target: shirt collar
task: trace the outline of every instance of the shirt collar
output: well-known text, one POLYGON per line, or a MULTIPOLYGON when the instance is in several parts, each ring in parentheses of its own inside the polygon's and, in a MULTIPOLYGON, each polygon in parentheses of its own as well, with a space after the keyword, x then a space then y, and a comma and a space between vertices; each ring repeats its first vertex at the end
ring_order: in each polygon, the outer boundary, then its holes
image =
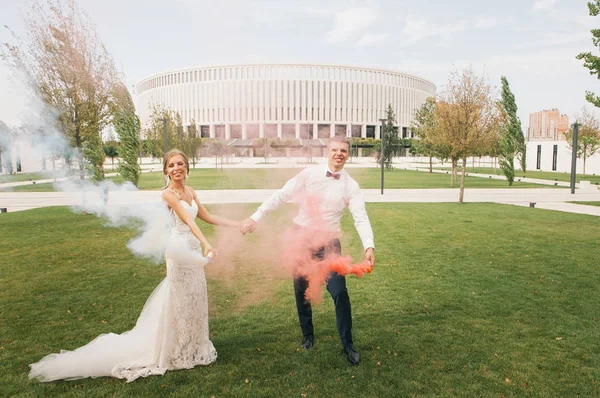
POLYGON ((342 169, 338 171, 334 171, 330 169, 328 165, 326 165, 325 168, 325 170, 331 172, 332 174, 335 173, 342 174, 344 172, 344 168, 342 168, 342 169))

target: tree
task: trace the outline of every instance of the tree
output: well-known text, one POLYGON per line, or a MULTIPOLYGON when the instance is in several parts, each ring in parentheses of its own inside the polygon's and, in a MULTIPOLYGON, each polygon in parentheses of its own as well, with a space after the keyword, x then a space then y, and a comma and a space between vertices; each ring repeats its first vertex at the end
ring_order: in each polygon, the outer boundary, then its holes
POLYGON ((393 125, 396 123, 395 115, 391 104, 389 104, 386 113, 386 121, 383 127, 382 136, 384 142, 383 145, 383 154, 381 150, 381 142, 379 143, 377 161, 381 162, 382 155, 384 166, 387 170, 393 169, 392 161, 394 156, 397 156, 402 148, 401 141, 398 136, 397 128, 393 125))
MULTIPOLYGON (((585 177, 586 171, 586 160, 600 150, 600 123, 595 114, 585 107, 584 107, 577 119, 578 126, 578 136, 576 152, 577 158, 581 158, 583 161, 583 174, 585 177)), ((571 150, 573 150, 573 128, 571 127, 568 133, 564 133, 567 140, 568 145, 571 150)))
POLYGON ((108 141, 103 144, 103 149, 106 156, 111 158, 111 162, 114 169, 114 158, 119 156, 118 149, 118 143, 114 141, 108 141))
POLYGON ((164 138, 164 134, 163 119, 166 123, 167 149, 177 148, 183 151, 187 137, 184 131, 180 115, 172 110, 168 109, 161 105, 153 106, 152 112, 150 115, 146 132, 146 138, 151 141, 147 148, 151 150, 151 154, 155 157, 162 157, 164 148, 163 142, 164 138))
MULTIPOLYGON (((79 153, 79 167, 83 178, 84 163, 82 156, 89 156, 87 163, 101 161, 98 151, 101 131, 110 121, 109 103, 112 99, 111 92, 115 83, 118 79, 113 60, 99 38, 91 21, 85 13, 81 11, 74 0, 36 0, 24 18, 26 37, 24 41, 13 35, 18 44, 14 45, 2 43, 2 59, 12 68, 24 73, 33 93, 56 111, 59 128, 79 153), (84 144, 90 140, 83 151, 84 144)), ((103 164, 93 164, 94 175, 103 174, 103 164)))
POLYGON ((218 139, 211 139, 210 141, 204 142, 207 144, 209 153, 215 157, 215 168, 218 169, 218 159, 221 158, 221 171, 223 168, 223 156, 229 153, 229 148, 226 143, 218 139))
POLYGON ((85 141, 83 145, 83 155, 85 159, 85 168, 87 169, 87 173, 93 181, 101 181, 105 179, 104 168, 104 164, 106 157, 100 135, 96 134, 91 134, 85 141))
MULTIPOLYGON (((581 52, 575 58, 579 60, 584 60, 584 67, 589 69, 591 75, 595 75, 600 80, 600 57, 592 54, 591 52, 581 52)), ((600 13, 600 0, 595 0, 587 3, 589 14, 591 16, 598 16, 600 13)), ((600 98, 594 92, 586 91, 586 100, 597 107, 600 107, 600 98)), ((592 29, 591 32, 593 37, 592 38, 593 45, 600 48, 600 29, 592 29)))
POLYGON ((192 119, 188 128, 187 139, 184 148, 186 149, 182 149, 190 159, 193 165, 193 168, 195 168, 197 162, 200 158, 199 151, 202 145, 202 140, 199 136, 195 121, 196 120, 192 119))
POLYGON ((521 127, 521 123, 517 115, 517 107, 514 96, 510 89, 508 81, 503 75, 501 79, 502 88, 500 104, 505 114, 505 119, 500 131, 500 142, 498 147, 500 158, 500 166, 508 181, 511 186, 513 183, 515 174, 514 163, 515 157, 520 160, 522 170, 525 172, 525 161, 526 147, 521 127))
POLYGON ((433 157, 437 158, 443 161, 448 158, 449 152, 449 147, 443 144, 436 134, 439 132, 435 125, 436 98, 430 97, 422 104, 420 108, 415 111, 411 128, 418 139, 413 140, 414 151, 429 158, 429 172, 432 173, 433 157))
POLYGON ((118 85, 115 89, 115 100, 113 104, 113 125, 121 143, 119 154, 122 160, 118 166, 118 171, 125 181, 129 181, 137 186, 140 178, 141 170, 138 160, 141 151, 140 130, 140 123, 139 119, 135 113, 135 108, 130 93, 124 85, 118 85))
POLYGON ((436 135, 441 144, 446 145, 450 148, 449 156, 453 164, 453 174, 455 174, 457 162, 462 159, 462 171, 459 194, 459 202, 463 204, 467 157, 476 155, 491 148, 498 137, 500 125, 503 121, 503 112, 492 92, 492 88, 488 85, 483 77, 477 77, 471 68, 458 73, 453 73, 446 88, 439 96, 434 116, 434 122, 438 131, 436 135))

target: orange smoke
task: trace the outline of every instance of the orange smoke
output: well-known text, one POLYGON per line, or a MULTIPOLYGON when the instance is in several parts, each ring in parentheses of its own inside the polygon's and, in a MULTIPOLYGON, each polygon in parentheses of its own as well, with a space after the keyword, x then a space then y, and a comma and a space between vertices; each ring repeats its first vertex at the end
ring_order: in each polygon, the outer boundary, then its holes
POLYGON ((322 259, 315 257, 315 251, 328 246, 334 240, 339 238, 339 232, 329 231, 321 213, 321 206, 322 198, 309 195, 305 196, 299 195, 295 198, 296 202, 303 203, 303 207, 310 220, 309 227, 293 227, 284 232, 281 236, 281 244, 283 248, 281 262, 288 267, 294 278, 304 277, 307 281, 308 285, 304 298, 313 303, 322 303, 322 290, 331 273, 335 272, 343 276, 354 274, 358 277, 362 277, 366 273, 372 272, 373 267, 365 263, 354 264, 351 256, 341 256, 328 250, 328 254, 322 259))
POLYGON ((343 276, 349 275, 353 274, 360 278, 366 273, 371 273, 373 268, 370 264, 362 263, 352 264, 353 260, 350 256, 342 257, 331 257, 321 261, 315 261, 313 272, 307 275, 303 275, 308 282, 308 286, 305 294, 305 298, 312 303, 322 303, 322 293, 323 287, 331 273, 335 272, 343 276))

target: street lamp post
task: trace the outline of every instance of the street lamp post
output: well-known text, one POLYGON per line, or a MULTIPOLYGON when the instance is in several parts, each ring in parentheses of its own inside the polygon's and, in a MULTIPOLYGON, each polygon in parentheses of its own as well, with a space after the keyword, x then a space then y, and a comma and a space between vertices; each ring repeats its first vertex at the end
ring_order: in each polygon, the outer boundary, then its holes
POLYGON ((571 171, 570 182, 571 194, 575 194, 576 171, 577 154, 578 136, 578 129, 579 125, 576 121, 573 126, 573 131, 572 154, 572 160, 571 171))
POLYGON ((381 128, 380 139, 381 137, 381 151, 380 155, 381 159, 381 193, 383 196, 384 192, 384 149, 385 123, 388 119, 380 119, 381 123, 382 123, 381 128))

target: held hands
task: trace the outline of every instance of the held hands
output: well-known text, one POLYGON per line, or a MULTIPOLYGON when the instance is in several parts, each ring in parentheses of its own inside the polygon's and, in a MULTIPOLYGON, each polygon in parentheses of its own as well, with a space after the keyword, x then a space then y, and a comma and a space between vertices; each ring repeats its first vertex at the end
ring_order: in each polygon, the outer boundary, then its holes
POLYGON ((252 233, 255 229, 257 224, 255 221, 250 218, 248 218, 240 223, 239 225, 239 229, 241 234, 244 235, 249 232, 252 233))
POLYGON ((365 251, 365 256, 364 254, 365 260, 365 262, 372 266, 374 266, 375 262, 374 249, 372 248, 367 248, 365 251))

